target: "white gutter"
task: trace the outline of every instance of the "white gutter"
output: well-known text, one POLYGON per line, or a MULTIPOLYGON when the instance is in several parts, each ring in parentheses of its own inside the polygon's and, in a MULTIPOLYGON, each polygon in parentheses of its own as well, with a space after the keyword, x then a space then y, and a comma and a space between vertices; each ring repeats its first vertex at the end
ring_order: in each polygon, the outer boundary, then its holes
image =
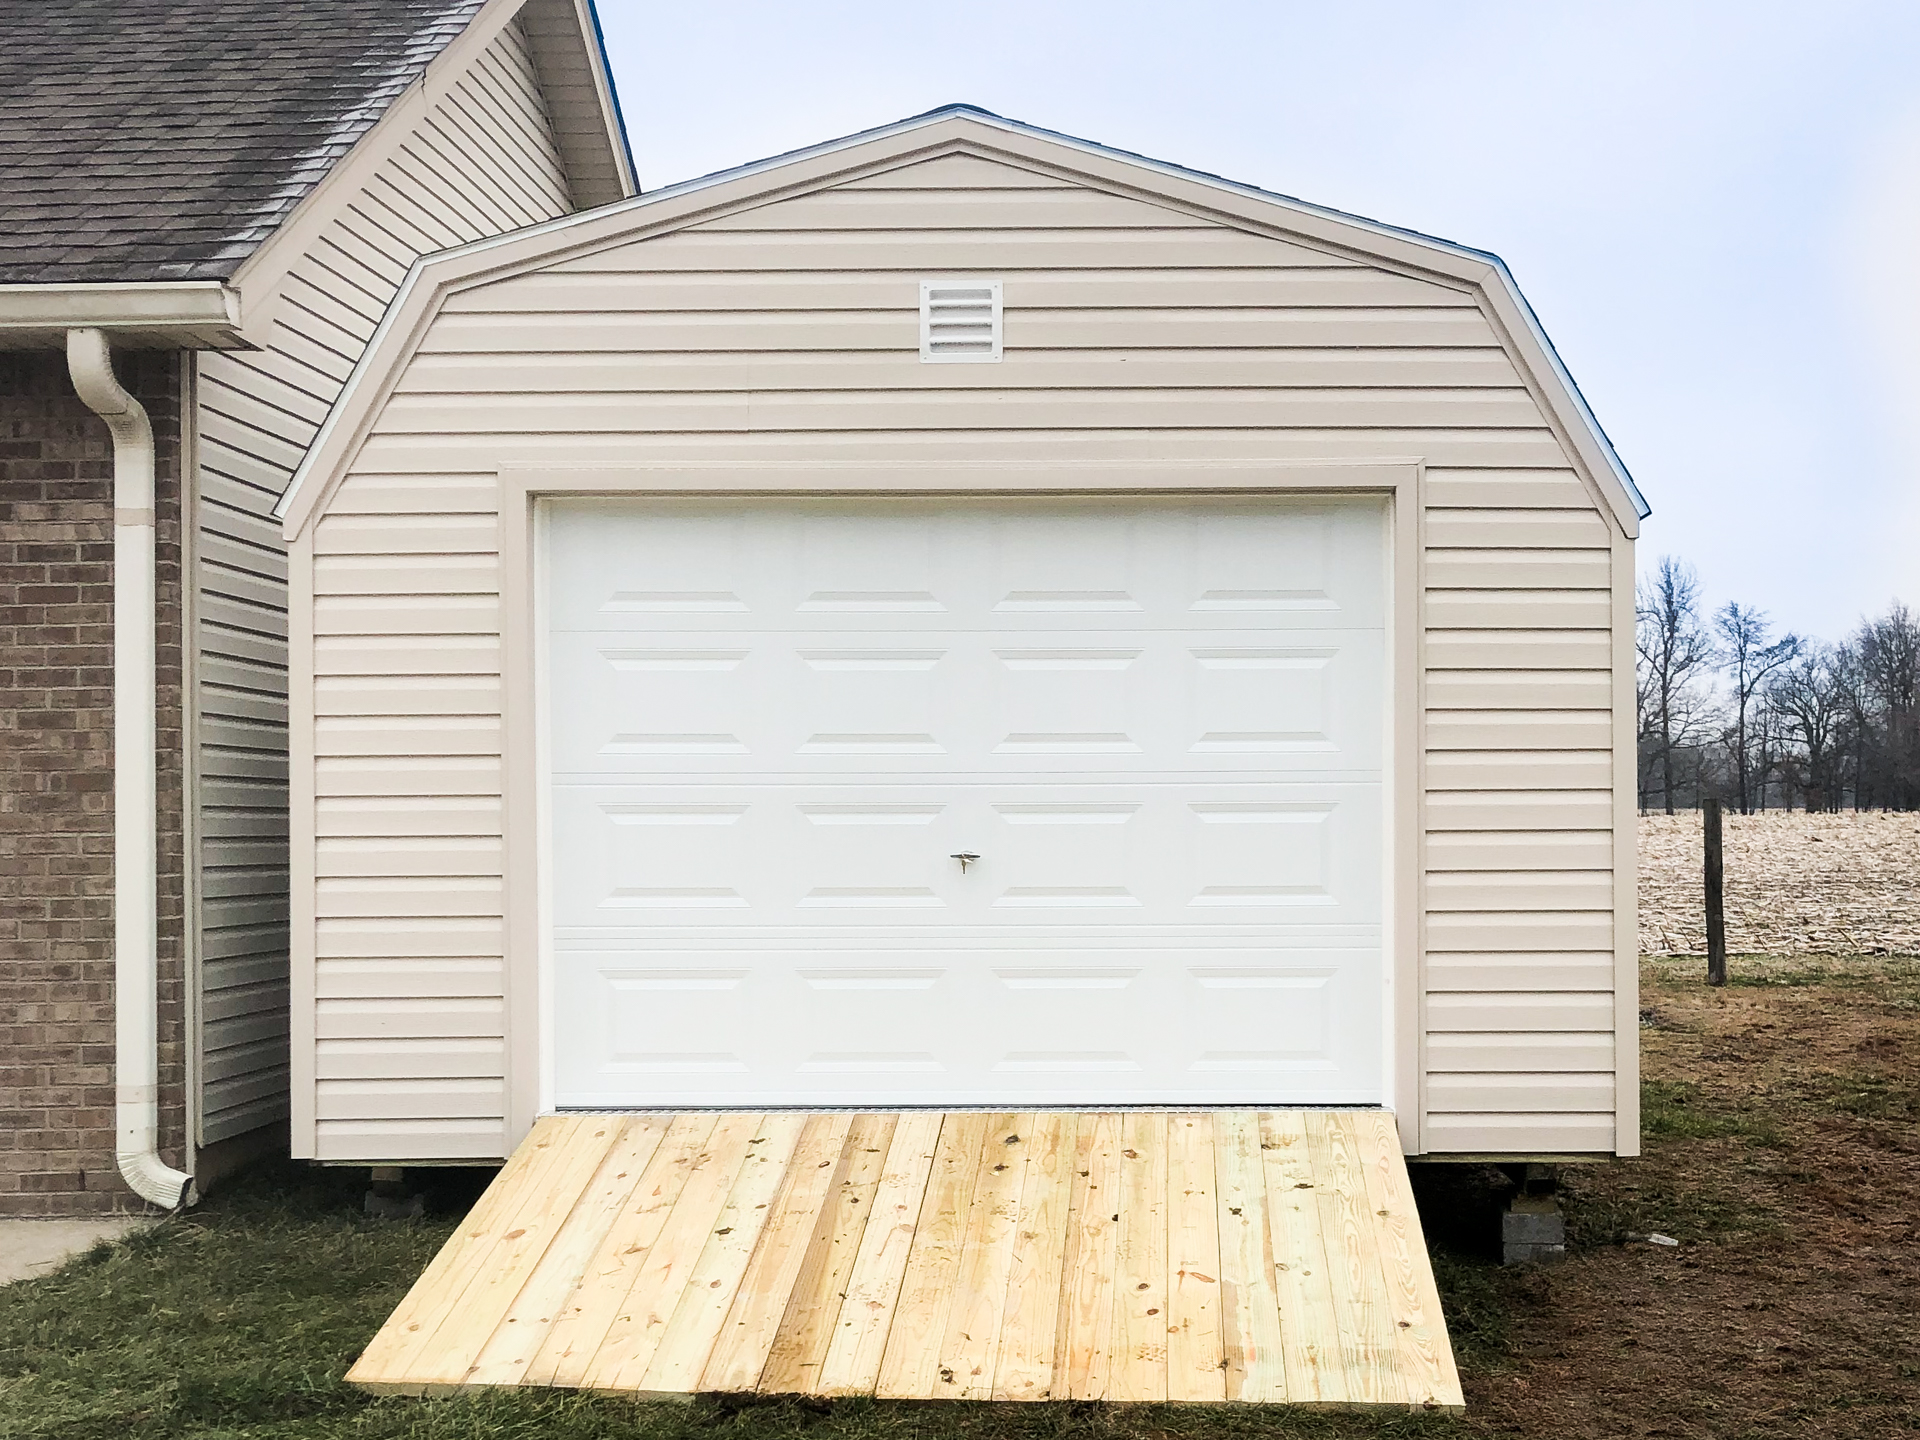
POLYGON ((193 1203, 193 1177, 166 1164, 158 1154, 158 1035, 156 717, 155 445, 145 409, 116 381, 106 334, 97 328, 75 328, 65 334, 70 377, 81 400, 106 422, 113 439, 113 800, 116 1153, 120 1172, 132 1189, 149 1203, 171 1210, 193 1203))
POLYGON ((0 285, 0 348, 64 348, 66 332, 76 328, 96 328, 112 332, 124 348, 236 348, 245 344, 239 332, 240 300, 238 292, 220 281, 151 282, 0 285))

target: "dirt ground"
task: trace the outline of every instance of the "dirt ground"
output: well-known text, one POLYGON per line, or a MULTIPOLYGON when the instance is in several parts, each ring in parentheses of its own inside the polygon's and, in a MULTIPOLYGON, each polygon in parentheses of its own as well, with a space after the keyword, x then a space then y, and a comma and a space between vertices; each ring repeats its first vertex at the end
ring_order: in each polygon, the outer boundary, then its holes
POLYGON ((1499 1274, 1484 1333, 1458 1301, 1454 1327, 1468 1384, 1469 1431, 1569 1440, 1606 1436, 1787 1437, 1815 1440, 1920 1435, 1920 963, 1910 960, 1748 961, 1736 966, 1736 983, 1716 991, 1699 982, 1692 962, 1650 960, 1644 966, 1645 1157, 1569 1171, 1566 1202, 1578 1249, 1564 1266, 1499 1274), (1658 1232, 1682 1242, 1666 1248, 1628 1238, 1658 1232))
MULTIPOLYGON (((1747 816, 1726 815, 1723 826, 1725 899, 1729 952, 1784 956, 1797 954, 1920 955, 1920 813, 1809 814, 1775 812, 1747 816)), ((1642 817, 1640 825, 1640 932, 1642 953, 1653 955, 1705 954, 1701 819, 1698 811, 1642 817)))

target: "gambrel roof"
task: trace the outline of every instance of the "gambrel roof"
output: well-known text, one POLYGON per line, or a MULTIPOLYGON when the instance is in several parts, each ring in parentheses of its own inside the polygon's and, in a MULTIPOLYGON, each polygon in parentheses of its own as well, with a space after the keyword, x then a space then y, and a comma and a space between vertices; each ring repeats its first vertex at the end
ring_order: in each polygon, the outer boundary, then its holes
POLYGON ((443 295, 577 255, 830 185, 847 176, 948 153, 975 153, 1070 174, 1077 180, 1209 215, 1224 223, 1293 239, 1395 270, 1470 289, 1496 326, 1518 367, 1624 534, 1634 536, 1648 507, 1500 256, 999 116, 970 105, 956 104, 867 131, 649 192, 611 205, 420 258, 415 264, 278 506, 291 534, 298 533, 355 449, 443 295))

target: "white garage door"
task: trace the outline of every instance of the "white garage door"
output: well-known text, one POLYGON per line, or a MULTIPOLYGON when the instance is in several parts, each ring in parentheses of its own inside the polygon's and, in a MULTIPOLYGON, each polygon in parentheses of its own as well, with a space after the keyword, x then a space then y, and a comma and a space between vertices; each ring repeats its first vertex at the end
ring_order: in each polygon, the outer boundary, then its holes
POLYGON ((554 503, 548 517, 552 1100, 559 1106, 1232 1103, 1379 1103, 1386 1024, 1382 939, 1385 526, 1380 505, 1350 500, 727 500, 554 503))

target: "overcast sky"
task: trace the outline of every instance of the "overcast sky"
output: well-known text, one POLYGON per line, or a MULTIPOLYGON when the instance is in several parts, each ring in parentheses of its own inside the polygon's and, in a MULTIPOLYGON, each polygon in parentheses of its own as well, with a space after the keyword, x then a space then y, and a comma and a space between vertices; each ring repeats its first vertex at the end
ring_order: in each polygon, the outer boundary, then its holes
POLYGON ((1590 3, 1400 0, 1389 3, 1024 0, 965 4, 598 1, 643 187, 651 188, 958 102, 1497 252, 1505 258, 1655 511, 1642 530, 1642 566, 1669 552, 1697 565, 1710 600, 1760 604, 1786 627, 1832 639, 1897 596, 1920 605, 1920 10, 1914 0, 1590 3))

